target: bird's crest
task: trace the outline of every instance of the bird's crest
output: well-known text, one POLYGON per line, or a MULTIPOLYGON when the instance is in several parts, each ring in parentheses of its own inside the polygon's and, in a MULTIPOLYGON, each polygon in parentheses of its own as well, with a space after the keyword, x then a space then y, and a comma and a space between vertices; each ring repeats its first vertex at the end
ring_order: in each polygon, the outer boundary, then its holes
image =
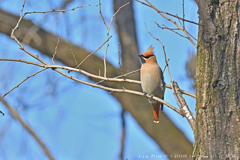
POLYGON ((152 46, 152 44, 147 50, 146 52, 142 54, 144 57, 150 56, 154 55, 153 49, 154 49, 152 46))

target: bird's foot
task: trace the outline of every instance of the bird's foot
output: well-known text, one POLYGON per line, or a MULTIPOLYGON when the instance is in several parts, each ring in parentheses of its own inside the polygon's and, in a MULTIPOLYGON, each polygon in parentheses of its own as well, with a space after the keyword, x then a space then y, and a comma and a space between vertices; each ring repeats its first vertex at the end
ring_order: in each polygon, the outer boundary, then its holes
POLYGON ((150 100, 153 100, 153 97, 156 95, 152 94, 150 96, 150 100))

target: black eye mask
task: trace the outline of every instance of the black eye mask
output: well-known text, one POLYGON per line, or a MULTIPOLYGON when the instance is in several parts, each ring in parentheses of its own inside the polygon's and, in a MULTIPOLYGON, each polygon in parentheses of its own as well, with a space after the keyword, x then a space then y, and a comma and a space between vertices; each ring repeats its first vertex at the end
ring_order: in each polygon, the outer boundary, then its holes
POLYGON ((145 59, 149 59, 152 55, 150 55, 145 57, 143 56, 145 59))

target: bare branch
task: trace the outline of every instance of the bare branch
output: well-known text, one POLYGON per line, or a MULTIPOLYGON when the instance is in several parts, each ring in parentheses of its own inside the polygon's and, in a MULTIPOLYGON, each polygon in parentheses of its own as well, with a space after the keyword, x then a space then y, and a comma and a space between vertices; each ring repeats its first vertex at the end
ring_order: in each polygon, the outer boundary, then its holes
POLYGON ((20 14, 20 18, 22 16, 23 10, 24 9, 26 0, 24 0, 20 14))
POLYGON ((185 118, 186 117, 193 131, 194 131, 195 127, 195 120, 186 102, 184 98, 183 98, 178 85, 177 82, 173 82, 174 87, 176 92, 176 94, 182 107, 182 111, 185 118))
POLYGON ((89 57, 100 49, 101 49, 102 46, 109 41, 112 37, 111 35, 99 48, 90 54, 78 65, 77 66, 76 68, 79 68, 89 57))
POLYGON ((188 34, 189 35, 196 41, 199 41, 193 36, 186 30, 186 31, 188 34))
POLYGON ((9 61, 22 62, 23 63, 35 65, 40 67, 45 68, 45 65, 33 62, 20 59, 14 59, 4 58, 0 58, 0 61, 9 61))
MULTIPOLYGON (((118 76, 117 76, 111 79, 115 79, 129 75, 130 74, 140 71, 140 69, 137 70, 133 71, 132 71, 122 75, 118 76)), ((142 82, 138 81, 133 80, 132 82, 138 84, 142 84, 140 83, 142 82)), ((106 80, 102 80, 98 82, 95 84, 99 84, 105 81, 106 80)), ((126 80, 127 83, 128 79, 127 79, 123 79, 126 80)), ((108 80, 110 79, 109 77, 108 80)), ((118 79, 118 80, 119 80, 120 79, 118 79)))
POLYGON ((78 63, 72 49, 71 48, 71 52, 75 62, 78 67, 78 63))
POLYGON ((51 153, 47 148, 46 146, 42 141, 37 135, 31 127, 25 122, 17 111, 7 103, 8 102, 4 100, 1 96, 0 94, 0 100, 9 111, 12 116, 13 117, 20 122, 21 125, 30 133, 40 146, 45 153, 49 159, 54 160, 55 158, 54 159, 51 153))
POLYGON ((120 50, 120 42, 118 45, 118 53, 119 65, 121 73, 121 76, 123 74, 120 60, 121 60, 121 56, 119 55, 121 55, 120 50))
POLYGON ((155 24, 157 24, 158 27, 162 29, 166 29, 171 31, 179 35, 180 36, 181 36, 188 39, 186 36, 184 36, 174 30, 181 30, 179 28, 175 29, 169 28, 165 26, 164 27, 160 26, 156 21, 155 24))
MULTIPOLYGON (((153 8, 159 13, 163 13, 171 16, 182 20, 187 22, 192 23, 197 25, 202 26, 202 25, 192 21, 184 19, 178 16, 171 14, 167 12, 161 11, 156 8, 153 8)), ((141 0, 135 0, 138 2, 142 4, 152 8, 152 5, 149 5, 145 3, 140 1, 141 0)), ((147 0, 146 1, 149 3, 147 0)))
MULTIPOLYGON (((183 19, 184 19, 185 15, 184 10, 184 0, 183 0, 182 4, 183 10, 183 19)), ((183 21, 183 27, 185 30, 185 25, 184 20, 181 20, 183 21)))
POLYGON ((103 21, 103 22, 107 29, 108 29, 107 25, 102 14, 101 9, 101 4, 100 0, 99 1, 99 12, 103 21))
POLYGON ((39 11, 25 12, 25 15, 24 13, 23 17, 28 14, 38 13, 42 13, 57 12, 63 12, 63 13, 67 11, 72 11, 70 10, 74 11, 76 9, 86 7, 93 6, 97 6, 100 4, 94 5, 89 4, 87 5, 79 6, 69 9, 59 10, 51 9, 53 10, 43 11, 39 11))
MULTIPOLYGON (((168 14, 159 10, 147 0, 144 0, 148 3, 150 4, 148 4, 144 3, 138 0, 135 0, 147 6, 152 8, 158 12, 161 16, 167 20, 172 22, 173 24, 177 26, 178 29, 183 31, 185 34, 188 40, 193 44, 196 49, 197 47, 197 46, 191 38, 190 38, 188 33, 185 28, 180 27, 176 22, 177 21, 175 21, 170 18, 169 18, 162 14, 163 13, 168 14)), ((183 20, 183 19, 177 16, 173 15, 170 14, 170 15, 182 20, 183 20)))
MULTIPOLYGON (((10 61, 21 62, 23 63, 35 65, 40 67, 48 69, 49 68, 54 69, 58 68, 60 69, 64 69, 69 71, 73 71, 81 73, 89 77, 95 78, 97 79, 101 79, 102 81, 95 83, 97 84, 102 83, 104 81, 121 82, 125 82, 137 84, 141 84, 141 82, 136 80, 126 79, 116 79, 122 77, 123 77, 136 72, 140 71, 140 69, 124 74, 113 78, 107 78, 100 76, 95 75, 85 71, 84 70, 80 70, 78 69, 65 66, 51 65, 44 65, 32 62, 19 59, 14 59, 0 58, 0 61, 10 61)), ((194 98, 196 98, 196 95, 193 94, 183 90, 180 90, 182 94, 185 94, 194 98)), ((166 87, 170 89, 172 89, 172 87, 170 85, 166 84, 166 87)))
POLYGON ((31 77, 34 76, 39 73, 47 69, 48 68, 44 68, 39 71, 29 76, 22 81, 16 86, 3 95, 3 97, 1 98, 3 98, 12 91, 17 88, 24 82, 31 77))
MULTIPOLYGON (((198 41, 195 37, 190 34, 185 28, 182 29, 185 29, 189 36, 193 38, 195 41, 198 41)), ((183 26, 180 20, 179 21, 180 24, 183 28, 183 26)))
POLYGON ((22 13, 24 8, 25 2, 27 0, 24 0, 20 15, 20 17, 16 25, 13 29, 11 33, 11 38, 16 41, 18 45, 19 45, 21 50, 23 50, 28 54, 39 61, 44 64, 48 64, 45 62, 36 55, 34 55, 24 48, 22 44, 18 41, 14 34, 15 30, 19 28, 19 25, 24 16, 28 14, 35 13, 41 13, 56 12, 63 12, 77 9, 78 8, 86 7, 91 6, 98 6, 98 4, 96 5, 89 5, 91 4, 87 5, 79 6, 69 9, 61 10, 54 10, 44 11, 40 12, 42 11, 37 12, 35 11, 31 12, 27 12, 23 15, 22 13))
MULTIPOLYGON (((168 64, 169 63, 167 63, 164 68, 163 71, 164 74, 166 68, 168 64)), ((167 62, 171 61, 170 60, 169 58, 167 62)))
MULTIPOLYGON (((197 47, 197 46, 189 36, 186 30, 185 29, 180 27, 176 22, 169 18, 168 18, 165 16, 160 12, 159 13, 160 15, 167 20, 170 21, 175 24, 178 28, 184 32, 187 37, 188 40, 189 38, 189 41, 193 44, 196 49, 197 47)), ((147 0, 145 1, 148 2, 150 4, 151 8, 156 9, 154 10, 159 10, 154 6, 147 0)))
POLYGON ((14 34, 15 30, 19 27, 19 23, 20 23, 23 17, 24 16, 20 16, 19 20, 17 24, 13 30, 12 29, 11 37, 13 40, 17 42, 17 43, 20 47, 20 49, 24 51, 32 57, 36 59, 42 63, 44 64, 48 64, 47 63, 43 61, 43 60, 38 57, 38 55, 34 55, 23 47, 23 46, 17 39, 14 34))
POLYGON ((57 40, 57 44, 55 48, 55 53, 54 53, 52 58, 52 62, 55 66, 54 59, 55 55, 57 54, 57 50, 59 43, 59 38, 57 38, 58 42, 57 40))
MULTIPOLYGON (((118 89, 102 86, 95 84, 94 84, 80 80, 56 69, 57 68, 65 69, 70 70, 70 69, 74 71, 83 73, 88 76, 101 79, 108 81, 125 82, 141 84, 141 82, 135 80, 119 79, 102 77, 85 72, 87 71, 79 70, 74 68, 61 66, 53 65, 43 65, 35 63, 31 63, 27 62, 27 63, 37 65, 45 68, 37 72, 32 75, 31 76, 33 76, 48 68, 55 69, 53 70, 71 79, 76 81, 90 86, 95 87, 106 90, 111 92, 128 93, 137 95, 142 96, 146 96, 147 98, 151 98, 164 104, 176 112, 180 114, 180 112, 179 110, 163 100, 157 97, 152 97, 152 95, 144 95, 146 94, 141 92, 125 89, 118 89)), ((11 61, 24 62, 23 60, 19 60, 7 59, 11 61)), ((23 80, 18 86, 23 83, 26 79, 30 78, 30 76, 23 80)), ((2 97, 6 96, 7 93, 2 97)), ((13 88, 17 88, 17 86, 13 88)), ((11 91, 14 89, 10 90, 11 91)), ((1 58, 0 60, 2 60, 1 58)), ((167 87, 169 87, 168 85, 167 87)))

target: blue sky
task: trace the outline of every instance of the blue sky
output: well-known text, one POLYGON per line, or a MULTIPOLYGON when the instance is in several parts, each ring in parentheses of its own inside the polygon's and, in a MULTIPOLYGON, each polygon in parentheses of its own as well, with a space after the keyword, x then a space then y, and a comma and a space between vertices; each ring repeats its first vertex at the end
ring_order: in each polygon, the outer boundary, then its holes
MULTIPOLYGON (((51 70, 47 70, 33 77, 28 80, 18 88, 9 94, 5 99, 20 112, 23 118, 36 132, 46 144, 56 159, 87 159, 91 160, 100 159, 117 159, 120 149, 121 127, 121 104, 113 97, 103 90, 94 88, 81 84, 75 82, 59 75, 51 70)), ((196 51, 192 44, 187 40, 167 30, 163 30, 158 28, 155 23, 164 24, 169 27, 175 27, 169 22, 161 18, 154 10, 147 7, 133 1, 137 30, 137 36, 139 45, 140 55, 151 45, 155 46, 155 51, 159 65, 163 68, 165 65, 164 57, 161 45, 149 35, 144 24, 145 22, 150 32, 161 40, 165 46, 167 57, 171 59, 169 63, 171 75, 173 80, 178 82, 179 86, 183 89, 193 93, 190 82, 186 77, 185 64, 188 57, 188 51, 196 51)), ((106 39, 106 29, 103 23, 99 17, 98 7, 88 7, 64 13, 34 14, 29 15, 24 18, 31 19, 35 24, 39 24, 43 28, 75 44, 85 48, 89 51, 95 51, 106 39)), ((21 126, 17 121, 12 119, 7 110, 0 104, 1 110, 5 113, 5 117, 0 117, 2 121, 0 124, 0 133, 6 127, 7 129, 4 135, 0 134, 2 138, 0 145, 1 158, 8 159, 41 159, 46 156, 32 137, 21 126)), ((150 158, 153 159, 165 159, 164 154, 154 141, 146 134, 129 113, 125 113, 126 125, 125 157, 129 159, 141 160, 143 156, 161 155, 161 158, 150 158)), ((25 64, 9 62, 0 62, 1 66, 0 70, 1 80, 0 89, 1 96, 29 75, 41 69, 39 68, 25 64)), ((0 34, 2 43, 0 44, 1 58, 19 58, 32 61, 33 59, 20 50, 16 43, 7 36, 0 34)), ((194 142, 193 134, 187 121, 170 109, 165 107, 164 111, 180 129, 181 129, 191 142, 194 142)), ((182 1, 173 0, 163 1, 164 0, 153 3, 158 9, 182 16, 182 1)), ((114 66, 118 67, 118 59, 117 52, 118 38, 113 24, 109 34, 114 36, 109 42, 108 59, 114 66)), ((42 11, 52 9, 49 5, 49 1, 44 0, 40 2, 27 0, 24 11, 42 11)), ((15 0, 8 1, 4 0, 0 2, 0 8, 9 12, 19 15, 22 2, 15 0)), ((190 0, 185 0, 185 10, 186 18, 198 23, 197 7, 194 1, 190 0)), ((113 14, 112 1, 102 0, 102 12, 108 25, 113 14)), ((98 4, 98 0, 89 0, 87 1, 75 1, 66 7, 69 8, 85 4, 98 4)), ((172 105, 177 106, 171 90, 166 90, 165 100, 172 105)), ((197 38, 197 26, 192 24, 186 23, 187 30, 197 38)), ((195 113, 195 99, 185 96, 187 102, 193 113, 195 113)), ((51 63, 51 59, 43 55, 33 48, 26 46, 33 54, 38 54, 46 61, 51 63)), ((83 80, 89 81, 87 77, 72 72, 71 74, 83 80)), ((56 0, 51 2, 56 10, 61 5, 56 0)), ((102 57, 105 51, 105 46, 96 53, 96 54, 102 57)), ((164 73, 165 80, 169 85, 169 78, 167 72, 164 73)), ((56 61, 57 65, 62 63, 56 61)))

